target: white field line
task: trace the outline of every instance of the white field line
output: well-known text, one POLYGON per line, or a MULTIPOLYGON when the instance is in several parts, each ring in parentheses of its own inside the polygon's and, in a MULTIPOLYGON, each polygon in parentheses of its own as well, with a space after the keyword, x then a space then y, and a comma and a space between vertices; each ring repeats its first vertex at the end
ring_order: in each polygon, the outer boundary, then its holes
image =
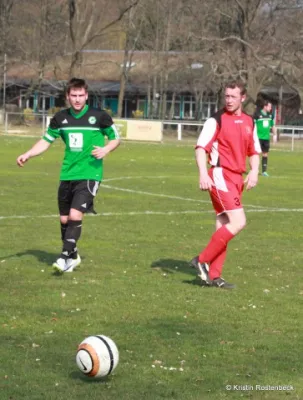
MULTIPOLYGON (((120 212, 114 212, 98 213, 97 215, 91 214, 87 214, 87 217, 97 218, 100 217, 127 216, 137 216, 144 215, 148 216, 157 215, 165 215, 163 216, 172 215, 197 214, 214 214, 214 211, 210 210, 185 210, 183 211, 142 211, 120 212)), ((57 214, 51 214, 49 215, 20 215, 4 216, 0 216, 0 220, 13 219, 30 219, 53 218, 57 218, 60 216, 57 214)), ((292 213, 303 212, 303 208, 301 209, 294 209, 282 208, 278 209, 252 209, 244 211, 247 213, 266 213, 270 212, 275 213, 279 212, 286 213, 292 213)))
POLYGON ((141 191, 134 190, 130 189, 116 187, 102 184, 101 187, 108 188, 106 189, 111 189, 115 190, 122 191, 130 193, 141 194, 151 196, 167 198, 179 200, 186 201, 201 203, 205 203, 209 204, 210 202, 211 201, 204 200, 200 200, 196 199, 186 198, 178 196, 168 195, 156 193, 141 191))
MULTIPOLYGON (((203 200, 188 198, 186 198, 178 196, 168 195, 150 192, 140 191, 112 186, 108 185, 101 184, 101 187, 103 187, 107 189, 111 189, 131 193, 141 194, 151 196, 166 198, 170 198, 170 199, 186 201, 199 203, 210 204, 211 204, 211 200, 203 200)), ((266 207, 253 205, 246 204, 243 206, 258 209, 266 209, 266 207)))
MULTIPOLYGON (((169 178, 172 176, 168 176, 167 175, 163 176, 133 176, 117 177, 105 179, 102 180, 102 182, 119 181, 137 179, 162 179, 169 178)), ((284 176, 280 175, 276 176, 274 175, 270 175, 270 180, 273 179, 289 179, 289 176, 284 176)), ((261 176, 259 178, 259 182, 262 178, 262 180, 268 180, 267 176, 266 178, 265 178, 261 176)))
POLYGON ((122 181, 126 180, 139 179, 161 179, 170 178, 170 176, 166 176, 168 175, 164 176, 133 176, 117 177, 105 179, 102 180, 102 184, 104 182, 114 181, 118 181, 122 180, 122 181))
MULTIPOLYGON (((214 213, 214 210, 187 210, 183 211, 151 211, 117 212, 100 213, 96 215, 90 214, 86 215, 89 217, 100 217, 123 216, 150 215, 171 215, 194 214, 203 214, 214 213)), ((102 184, 102 187, 109 189, 117 190, 131 193, 140 194, 158 197, 168 198, 185 201, 210 204, 210 201, 204 200, 194 199, 162 194, 115 187, 102 184)), ((244 212, 303 212, 303 209, 295 208, 294 209, 288 208, 272 208, 245 204, 245 207, 252 207, 244 212)), ((59 214, 51 214, 49 215, 22 215, 0 216, 0 220, 13 219, 24 219, 47 218, 58 218, 59 214)), ((169 178, 169 176, 129 176, 125 177, 110 178, 105 181, 145 178, 150 179, 158 179, 169 178)))

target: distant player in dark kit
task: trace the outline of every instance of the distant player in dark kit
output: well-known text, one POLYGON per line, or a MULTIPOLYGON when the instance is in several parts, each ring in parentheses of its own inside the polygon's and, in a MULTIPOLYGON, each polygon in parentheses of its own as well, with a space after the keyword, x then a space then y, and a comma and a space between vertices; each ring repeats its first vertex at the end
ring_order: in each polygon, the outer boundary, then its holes
POLYGON ((87 84, 83 79, 73 78, 67 83, 66 97, 71 107, 58 112, 51 120, 46 133, 31 149, 17 158, 17 163, 21 168, 31 158, 45 152, 56 139, 60 137, 65 144, 65 153, 62 165, 58 193, 58 200, 61 228, 61 238, 63 242, 62 252, 53 265, 57 272, 71 272, 82 262, 78 253, 77 244, 81 234, 83 215, 87 212, 93 212, 93 200, 97 193, 103 174, 103 158, 118 147, 120 143, 119 135, 111 117, 105 111, 89 107, 86 103, 88 96, 87 84), (109 139, 105 145, 105 137, 109 139))
POLYGON ((277 133, 272 114, 272 104, 270 101, 261 99, 261 105, 259 105, 254 115, 255 125, 256 123, 257 132, 261 147, 262 153, 262 175, 267 177, 269 176, 267 171, 268 161, 268 155, 270 147, 270 135, 272 132, 275 137, 277 133))
POLYGON ((206 121, 197 142, 196 149, 196 159, 199 171, 199 186, 201 190, 209 192, 216 215, 216 231, 212 236, 208 244, 200 254, 191 260, 191 265, 196 268, 204 285, 228 289, 233 289, 235 285, 227 282, 221 276, 223 267, 227 252, 227 244, 246 226, 246 218, 242 203, 242 193, 246 182, 246 189, 250 190, 256 186, 258 178, 260 145, 254 125, 253 118, 242 111, 242 104, 246 97, 246 90, 243 82, 233 81, 225 85, 225 107, 206 121), (246 171, 246 157, 249 157, 250 171, 243 182, 242 174, 246 171), (207 171, 207 154, 210 166, 207 171))

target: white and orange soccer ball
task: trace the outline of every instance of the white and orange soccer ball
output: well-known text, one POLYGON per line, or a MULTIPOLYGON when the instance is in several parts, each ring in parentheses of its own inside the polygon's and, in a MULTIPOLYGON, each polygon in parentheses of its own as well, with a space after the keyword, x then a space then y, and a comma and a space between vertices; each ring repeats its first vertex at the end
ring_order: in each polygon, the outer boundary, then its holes
POLYGON ((90 336, 83 340, 78 347, 76 358, 77 365, 81 372, 89 377, 96 378, 104 377, 111 374, 117 366, 119 361, 119 352, 117 347, 113 340, 106 336, 102 335, 98 335, 94 336, 90 336))

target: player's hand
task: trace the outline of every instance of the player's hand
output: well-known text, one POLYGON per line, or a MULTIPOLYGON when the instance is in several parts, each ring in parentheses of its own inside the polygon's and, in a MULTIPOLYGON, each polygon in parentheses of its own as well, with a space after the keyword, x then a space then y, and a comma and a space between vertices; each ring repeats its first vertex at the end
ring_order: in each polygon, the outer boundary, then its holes
POLYGON ((17 159, 17 164, 19 167, 23 167, 26 162, 27 162, 30 157, 25 153, 25 154, 20 155, 17 159))
POLYGON ((103 159, 108 153, 108 152, 104 147, 94 146, 94 149, 91 154, 97 159, 103 159))
POLYGON ((199 181, 199 185, 200 189, 204 191, 211 190, 212 186, 214 186, 214 184, 212 180, 209 176, 208 174, 204 175, 200 175, 199 181))
POLYGON ((249 190, 253 188, 257 185, 258 179, 258 171, 251 170, 248 174, 244 182, 246 185, 246 190, 249 190))

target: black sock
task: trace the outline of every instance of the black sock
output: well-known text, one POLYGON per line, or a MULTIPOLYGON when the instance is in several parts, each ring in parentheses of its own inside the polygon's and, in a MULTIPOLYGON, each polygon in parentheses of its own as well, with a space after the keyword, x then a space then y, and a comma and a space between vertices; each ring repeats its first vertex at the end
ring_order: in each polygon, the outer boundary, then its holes
POLYGON ((61 240, 64 241, 65 235, 68 225, 67 223, 65 224, 61 223, 61 240))
POLYGON ((262 160, 262 173, 267 171, 268 157, 264 157, 263 155, 262 160))
POLYGON ((62 258, 77 258, 77 242, 81 235, 82 221, 80 220, 78 221, 70 220, 67 225, 67 227, 63 243, 63 247, 61 255, 62 258))

